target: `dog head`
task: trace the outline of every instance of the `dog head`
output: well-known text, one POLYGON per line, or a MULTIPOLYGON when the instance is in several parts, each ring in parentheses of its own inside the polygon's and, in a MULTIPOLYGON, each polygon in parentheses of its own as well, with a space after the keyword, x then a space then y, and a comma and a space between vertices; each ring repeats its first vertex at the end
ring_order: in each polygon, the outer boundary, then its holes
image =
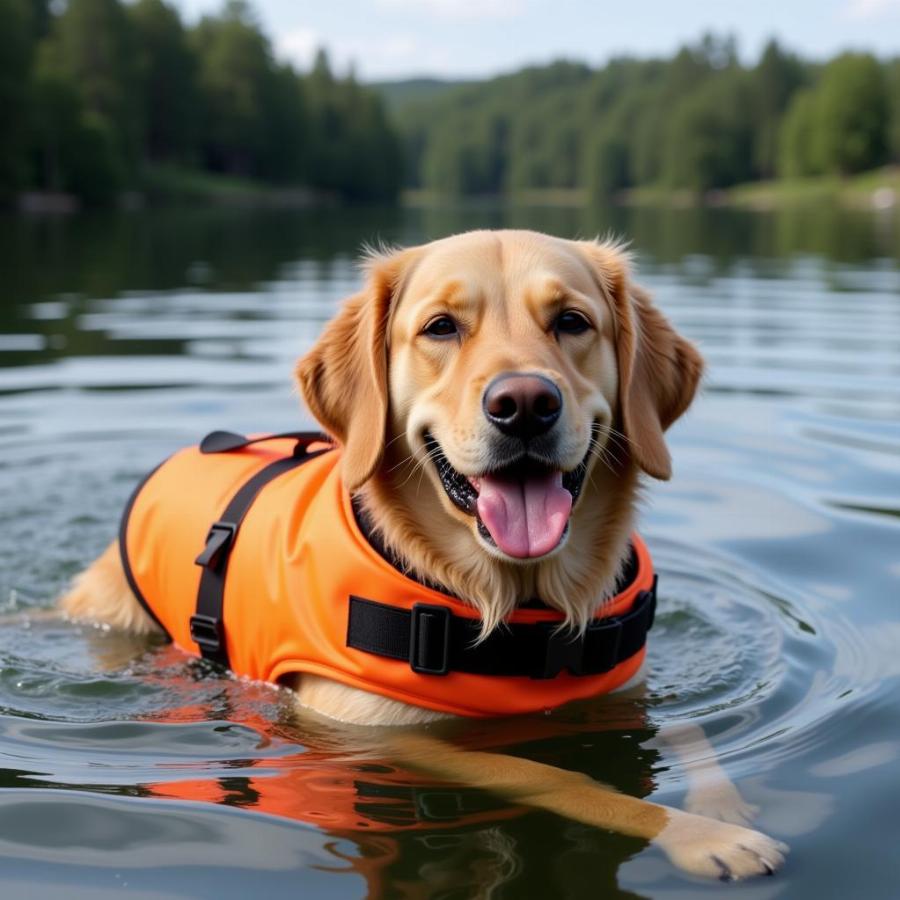
POLYGON ((343 446, 343 478, 351 492, 392 471, 421 468, 444 513, 466 528, 478 550, 509 563, 528 564, 550 556, 565 544, 587 479, 598 462, 610 468, 636 466, 655 478, 669 478, 672 467, 663 432, 690 405, 702 371, 702 358, 631 281, 626 253, 609 243, 567 241, 530 232, 480 230, 370 259, 366 288, 347 302, 297 368, 299 382, 310 411, 343 446))

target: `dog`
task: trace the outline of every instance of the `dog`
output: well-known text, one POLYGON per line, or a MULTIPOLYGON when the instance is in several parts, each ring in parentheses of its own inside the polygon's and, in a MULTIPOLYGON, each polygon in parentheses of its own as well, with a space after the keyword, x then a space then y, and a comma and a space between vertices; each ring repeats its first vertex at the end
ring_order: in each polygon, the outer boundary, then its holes
MULTIPOLYGON (((624 247, 608 241, 570 241, 526 231, 474 231, 413 248, 370 253, 364 289, 348 300, 295 370, 299 388, 313 416, 340 447, 339 477, 373 543, 395 569, 468 605, 479 624, 473 643, 485 643, 535 598, 556 617, 559 632, 582 636, 617 588, 632 552, 635 509, 642 475, 668 480, 672 467, 664 431, 689 408, 703 373, 703 360, 695 347, 680 335, 634 281, 624 247)), ((649 840, 661 847, 675 864, 692 873, 729 879, 774 872, 783 862, 786 846, 742 825, 749 809, 713 762, 714 778, 692 784, 690 807, 735 820, 725 821, 628 797, 584 776, 504 754, 460 749, 417 728, 381 729, 379 740, 403 764, 447 781, 484 788, 512 802, 553 811, 570 819, 649 840)), ((345 723, 416 726, 445 715, 433 705, 412 703, 315 672, 301 672, 280 679, 294 690, 299 706, 345 723)), ((114 544, 75 583, 61 604, 67 615, 143 634, 158 631, 158 623, 143 609, 114 544)), ((686 742, 707 746, 700 730, 686 726, 668 737, 677 755, 686 742)))

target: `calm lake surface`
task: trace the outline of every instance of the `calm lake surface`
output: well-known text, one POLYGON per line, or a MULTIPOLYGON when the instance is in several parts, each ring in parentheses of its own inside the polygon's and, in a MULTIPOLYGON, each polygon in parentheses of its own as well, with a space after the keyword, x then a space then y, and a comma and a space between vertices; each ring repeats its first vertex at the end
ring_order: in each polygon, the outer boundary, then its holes
POLYGON ((900 214, 813 209, 773 214, 715 211, 468 207, 401 211, 164 211, 50 220, 0 219, 0 807, 0 894, 4 897, 251 897, 686 897, 891 898, 900 893, 900 214), (412 243, 483 225, 529 227, 571 237, 614 231, 632 238, 641 279, 680 328, 700 344, 711 366, 704 394, 671 434, 676 478, 648 488, 641 525, 662 576, 644 700, 607 699, 514 724, 456 725, 455 737, 583 772, 626 791, 678 806, 684 799, 683 771, 652 739, 660 726, 688 720, 702 724, 746 799, 760 808, 758 828, 792 845, 786 869, 776 877, 730 887, 683 876, 655 848, 542 813, 509 807, 487 794, 427 783, 380 758, 356 755, 335 728, 292 720, 286 696, 274 689, 230 679, 168 647, 47 618, 58 592, 113 538, 124 501, 137 480, 170 451, 216 428, 267 432, 311 424, 291 387, 292 363, 359 280, 353 263, 362 242, 412 243))

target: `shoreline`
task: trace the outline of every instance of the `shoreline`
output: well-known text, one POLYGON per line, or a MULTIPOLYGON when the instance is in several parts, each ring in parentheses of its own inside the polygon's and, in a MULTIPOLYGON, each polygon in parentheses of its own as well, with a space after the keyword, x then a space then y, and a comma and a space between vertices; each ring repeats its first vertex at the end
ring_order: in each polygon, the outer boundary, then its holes
MULTIPOLYGON (((823 202, 834 202, 847 207, 886 210, 900 207, 900 166, 877 169, 851 176, 823 176, 750 182, 703 193, 649 186, 629 189, 618 193, 608 200, 614 205, 624 207, 711 208, 720 207, 761 211, 768 211, 823 202)), ((420 189, 403 191, 401 203, 406 206, 422 207, 444 203, 504 202, 521 205, 587 207, 592 205, 588 190, 580 188, 554 188, 550 189, 532 189, 502 194, 461 197, 420 189)))
MULTIPOLYGON (((612 205, 629 208, 650 207, 677 209, 700 208, 728 208, 763 212, 827 202, 850 208, 889 211, 900 207, 900 165, 847 176, 823 176, 750 182, 704 193, 647 186, 625 190, 609 199, 612 205)), ((138 188, 121 191, 113 205, 101 208, 131 211, 187 205, 257 209, 306 209, 347 205, 351 203, 333 192, 318 191, 302 186, 278 187, 258 181, 174 167, 157 166, 144 169, 138 188)), ((516 205, 585 208, 593 205, 587 190, 581 188, 527 189, 510 193, 473 196, 460 196, 421 189, 407 189, 397 198, 396 206, 415 208, 464 203, 468 205, 506 203, 516 205)), ((61 192, 25 191, 18 194, 7 211, 27 215, 69 215, 89 209, 74 195, 61 192)))
POLYGON ((256 208, 304 209, 326 206, 336 206, 346 202, 335 192, 318 191, 301 185, 278 186, 255 180, 172 166, 157 165, 144 167, 135 186, 118 192, 115 202, 101 206, 86 205, 74 194, 50 191, 22 191, 14 199, 8 211, 28 215, 67 215, 95 209, 129 211, 186 205, 256 208))

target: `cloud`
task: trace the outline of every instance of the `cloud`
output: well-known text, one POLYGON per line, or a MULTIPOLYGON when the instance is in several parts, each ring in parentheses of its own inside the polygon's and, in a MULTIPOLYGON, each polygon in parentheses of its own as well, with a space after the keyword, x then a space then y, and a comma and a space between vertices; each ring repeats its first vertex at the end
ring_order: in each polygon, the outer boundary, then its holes
POLYGON ((520 14, 523 10, 523 0, 378 0, 378 5, 383 8, 436 18, 467 21, 494 19, 510 19, 520 14))
POLYGON ((324 44, 321 36, 312 29, 304 28, 295 28, 278 35, 274 42, 275 54, 279 59, 292 64, 299 69, 304 70, 311 68, 316 51, 324 44))
POLYGON ((887 18, 896 13, 900 12, 900 0, 849 0, 844 10, 845 17, 854 20, 871 21, 887 18))
POLYGON ((424 71, 453 74, 455 58, 444 47, 434 52, 426 51, 415 37, 407 33, 397 33, 373 42, 370 35, 350 35, 329 39, 312 29, 299 28, 286 31, 275 40, 275 55, 302 71, 310 70, 317 49, 325 47, 334 72, 345 73, 351 68, 365 80, 397 77, 397 73, 424 71))

